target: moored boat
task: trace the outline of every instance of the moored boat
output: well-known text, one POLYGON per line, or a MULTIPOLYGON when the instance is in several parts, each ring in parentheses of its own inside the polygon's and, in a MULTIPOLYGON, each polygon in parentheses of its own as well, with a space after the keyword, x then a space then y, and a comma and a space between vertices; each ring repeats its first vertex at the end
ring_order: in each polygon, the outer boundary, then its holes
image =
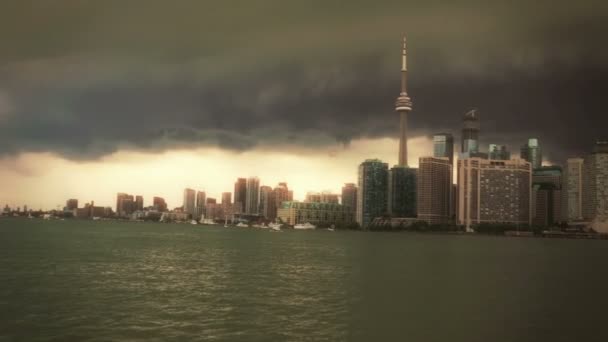
POLYGON ((306 230, 315 229, 316 227, 317 226, 310 224, 312 223, 307 222, 303 224, 298 224, 294 225, 294 229, 306 230))

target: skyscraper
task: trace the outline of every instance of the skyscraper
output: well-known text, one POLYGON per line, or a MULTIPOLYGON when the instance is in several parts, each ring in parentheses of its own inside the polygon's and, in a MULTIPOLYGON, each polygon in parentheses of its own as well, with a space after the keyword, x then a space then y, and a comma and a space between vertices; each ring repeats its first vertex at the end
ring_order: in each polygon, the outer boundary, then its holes
POLYGON ((437 158, 443 158, 447 157, 453 166, 454 148, 454 139, 452 134, 446 133, 438 133, 433 136, 433 156, 437 158))
POLYGON ((134 197, 131 195, 124 193, 118 193, 117 196, 117 201, 116 212, 118 216, 127 216, 134 212, 135 210, 135 206, 134 197))
POLYGON ((143 209, 143 196, 137 195, 135 198, 135 210, 142 211, 143 209))
POLYGON ((388 164, 376 159, 368 159, 359 165, 358 174, 358 189, 356 217, 356 221, 361 227, 365 228, 371 223, 374 218, 381 216, 387 213, 388 168, 388 164))
POLYGON ((246 207, 245 202, 246 204, 247 190, 247 179, 243 178, 238 178, 234 186, 234 201, 237 212, 239 210, 244 213, 246 207))
POLYGON ((262 214, 263 217, 264 215, 264 207, 267 207, 268 205, 265 201, 269 198, 268 193, 272 191, 272 188, 269 186, 262 185, 264 186, 260 186, 259 191, 259 204, 258 213, 262 214))
POLYGON ((352 208, 353 211, 356 210, 357 202, 357 188, 355 184, 353 183, 346 183, 342 188, 342 194, 341 203, 343 206, 352 208))
POLYGON ((416 197, 417 187, 417 169, 398 165, 390 169, 388 175, 387 212, 391 217, 408 218, 416 217, 417 211, 416 197))
POLYGON ((196 217, 197 219, 201 219, 205 214, 206 194, 204 191, 198 191, 196 195, 196 217))
POLYGON ((232 194, 229 192, 223 192, 222 194, 222 198, 221 203, 225 205, 229 205, 232 204, 232 194))
POLYGON ((562 217, 562 168, 559 166, 546 166, 533 170, 532 177, 532 182, 533 186, 532 191, 532 224, 540 226, 551 226, 556 224, 561 221, 562 217))
POLYGON ((506 145, 489 144, 488 155, 488 159, 495 160, 509 160, 511 159, 511 155, 506 145))
POLYGON ((269 186, 261 186, 260 189, 260 214, 267 219, 272 220, 276 218, 277 207, 276 206, 275 191, 269 186))
POLYGON ((78 208, 78 200, 76 199, 68 199, 66 202, 66 210, 68 210, 70 211, 78 208))
POLYGON ((196 192, 192 189, 186 188, 185 190, 184 188, 183 199, 183 212, 187 213, 193 217, 195 217, 196 214, 195 209, 195 198, 196 192))
POLYGON ((531 163, 533 169, 541 168, 542 164, 542 153, 541 148, 539 144, 538 139, 534 138, 529 138, 527 144, 522 146, 520 154, 520 158, 525 160, 531 163))
POLYGON ((568 221, 583 220, 583 211, 582 207, 583 203, 583 171, 584 159, 580 158, 568 158, 563 183, 564 183, 562 197, 562 221, 568 221))
MULTIPOLYGON (((285 201, 292 201, 293 199, 293 193, 290 191, 286 182, 281 182, 274 188, 275 196, 275 209, 277 209, 281 207, 281 203, 285 201)), ((276 216, 276 211, 275 214, 276 216)))
POLYGON ((467 154, 468 152, 468 157, 475 156, 479 151, 479 145, 478 138, 480 126, 476 109, 472 109, 466 113, 464 117, 461 141, 461 152, 467 154))
POLYGON ((597 141, 591 154, 586 157, 584 162, 583 191, 583 216, 586 220, 591 222, 594 229, 601 224, 608 224, 608 141, 597 141))
POLYGON ((406 39, 407 38, 403 37, 402 55, 401 78, 401 91, 396 100, 395 109, 400 115, 400 136, 398 165, 403 166, 407 166, 407 117, 412 108, 412 102, 407 93, 407 62, 406 39))
POLYGON ((417 216, 419 220, 425 221, 430 224, 444 224, 448 223, 452 212, 452 184, 452 165, 447 157, 440 158, 430 157, 422 157, 419 161, 419 165, 417 181, 417 189, 416 193, 417 199, 416 203, 417 207, 417 216))
POLYGON ((246 196, 245 209, 245 213, 250 214, 259 214, 259 187, 260 189, 259 180, 257 177, 251 177, 246 180, 246 196))
POLYGON ((121 206, 121 200, 125 198, 128 198, 129 195, 125 193, 117 193, 116 202, 116 214, 119 216, 121 216, 121 211, 122 213, 121 206))
POLYGON ((470 228, 474 225, 482 223, 498 223, 521 224, 529 225, 531 221, 531 164, 521 159, 514 159, 506 161, 497 161, 480 158, 467 158, 458 160, 458 223, 470 228))
POLYGON ((153 197, 153 207, 158 211, 163 212, 167 211, 167 204, 164 199, 165 198, 157 197, 153 197))

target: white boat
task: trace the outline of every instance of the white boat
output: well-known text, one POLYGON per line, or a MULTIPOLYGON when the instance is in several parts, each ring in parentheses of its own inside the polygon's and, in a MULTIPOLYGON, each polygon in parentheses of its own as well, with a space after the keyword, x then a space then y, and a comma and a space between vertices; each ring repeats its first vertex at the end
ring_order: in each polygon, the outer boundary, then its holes
POLYGON ((249 226, 248 224, 241 222, 240 222, 235 226, 239 227, 248 228, 249 226))
POLYGON ((214 220, 212 219, 202 219, 200 223, 204 225, 214 225, 216 224, 214 220))
POLYGON ((255 228, 259 228, 264 229, 270 228, 264 223, 260 224, 256 224, 252 226, 255 228))
POLYGON ((296 224, 294 227, 294 229, 298 229, 305 230, 315 229, 316 227, 317 226, 310 224, 312 223, 307 222, 303 224, 296 224))
POLYGON ((195 220, 191 220, 190 224, 191 223, 192 225, 196 225, 199 223, 195 220))
POLYGON ((326 230, 331 231, 332 231, 332 232, 336 230, 333 228, 329 228, 326 230))
POLYGON ((275 231, 280 231, 281 229, 281 224, 279 223, 271 223, 269 224, 269 228, 270 228, 275 231))

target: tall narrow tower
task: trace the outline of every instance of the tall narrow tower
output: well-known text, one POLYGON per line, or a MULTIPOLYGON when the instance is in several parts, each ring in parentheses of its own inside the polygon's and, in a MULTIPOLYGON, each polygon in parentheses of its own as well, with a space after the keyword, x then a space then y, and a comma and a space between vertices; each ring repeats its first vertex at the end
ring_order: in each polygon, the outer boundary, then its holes
POLYGON ((465 114, 463 122, 461 150, 464 153, 469 153, 471 157, 479 152, 479 146, 478 138, 480 127, 477 113, 477 109, 472 109, 465 114))
POLYGON ((402 58, 401 79, 401 91, 399 96, 396 101, 396 106, 395 110, 400 114, 400 132, 399 155, 399 159, 398 166, 407 166, 407 118, 408 114, 412 109, 412 102, 407 93, 406 80, 407 71, 406 40, 405 35, 403 38, 402 58))

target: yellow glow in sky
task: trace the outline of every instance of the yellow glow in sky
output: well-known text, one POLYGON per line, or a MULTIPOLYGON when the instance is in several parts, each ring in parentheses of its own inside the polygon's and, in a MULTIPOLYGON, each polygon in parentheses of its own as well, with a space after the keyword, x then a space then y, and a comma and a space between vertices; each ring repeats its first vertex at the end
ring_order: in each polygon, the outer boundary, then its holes
MULTIPOLYGON (((258 176, 261 184, 273 186, 284 180, 294 192, 294 198, 303 200, 306 192, 328 190, 339 193, 344 183, 357 181, 357 167, 364 159, 377 158, 392 165, 397 163, 398 140, 385 138, 356 140, 346 147, 338 145, 322 149, 316 148, 312 150, 301 149, 282 152, 260 149, 237 153, 214 148, 202 148, 194 150, 178 150, 161 153, 149 153, 129 151, 118 152, 100 160, 89 162, 79 162, 69 161, 48 153, 27 153, 16 158, 0 160, 0 205, 21 206, 25 204, 34 209, 53 209, 58 206, 63 207, 67 198, 78 198, 80 207, 92 200, 98 205, 114 207, 116 192, 122 192, 144 196, 144 206, 151 205, 153 195, 166 198, 170 208, 181 206, 183 189, 187 187, 208 192, 206 196, 220 199, 222 191, 233 191, 233 185, 237 177, 258 176)), ((410 166, 418 166, 418 157, 432 155, 432 141, 424 136, 408 140, 410 166)))

